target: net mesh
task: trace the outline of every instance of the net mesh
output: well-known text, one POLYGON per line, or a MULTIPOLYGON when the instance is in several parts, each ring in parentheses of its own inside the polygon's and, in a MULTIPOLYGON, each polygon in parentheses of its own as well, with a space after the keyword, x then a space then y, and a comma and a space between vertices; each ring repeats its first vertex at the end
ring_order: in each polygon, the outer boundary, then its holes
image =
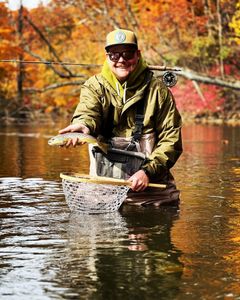
POLYGON ((62 179, 63 191, 65 195, 66 201, 71 211, 79 211, 89 213, 100 213, 117 211, 120 207, 126 197, 127 192, 130 188, 128 186, 120 185, 102 184, 96 183, 80 182, 76 182, 65 179, 62 179))

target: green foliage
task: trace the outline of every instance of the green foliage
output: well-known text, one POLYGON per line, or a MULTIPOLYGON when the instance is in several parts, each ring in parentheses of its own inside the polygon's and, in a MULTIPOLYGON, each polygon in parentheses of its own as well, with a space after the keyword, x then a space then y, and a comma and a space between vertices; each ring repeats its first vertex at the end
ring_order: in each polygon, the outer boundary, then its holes
POLYGON ((216 52, 217 51, 214 38, 212 37, 206 36, 202 36, 204 37, 198 37, 193 40, 192 47, 193 51, 191 56, 199 58, 202 62, 203 63, 207 65, 208 64, 213 64, 211 63, 215 62, 216 52))

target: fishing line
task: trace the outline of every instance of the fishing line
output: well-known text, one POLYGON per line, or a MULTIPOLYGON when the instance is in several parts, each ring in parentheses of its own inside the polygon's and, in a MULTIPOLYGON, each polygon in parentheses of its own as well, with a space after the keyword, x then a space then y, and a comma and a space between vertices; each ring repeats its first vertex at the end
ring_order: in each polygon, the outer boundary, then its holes
MULTIPOLYGON (((8 59, 4 59, 0 60, 1 63, 9 63, 28 64, 36 64, 55 65, 62 65, 77 66, 91 68, 102 67, 102 65, 98 64, 88 64, 80 63, 66 62, 48 61, 30 61, 26 60, 8 59)), ((148 65, 149 69, 153 70, 164 71, 170 71, 179 72, 182 70, 179 68, 170 67, 155 65, 148 65)))

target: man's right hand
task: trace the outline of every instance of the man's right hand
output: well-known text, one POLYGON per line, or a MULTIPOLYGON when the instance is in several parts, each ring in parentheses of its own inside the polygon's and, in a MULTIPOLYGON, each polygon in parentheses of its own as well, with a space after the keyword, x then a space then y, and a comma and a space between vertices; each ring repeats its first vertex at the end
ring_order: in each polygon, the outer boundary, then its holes
MULTIPOLYGON (((80 124, 72 124, 60 130, 59 131, 60 134, 62 134, 70 132, 80 132, 86 134, 90 134, 90 130, 85 125, 78 123, 80 124)), ((65 147, 69 147, 71 145, 75 147, 77 144, 80 145, 84 144, 84 142, 80 143, 79 142, 77 138, 73 138, 67 142, 65 146, 65 147)))

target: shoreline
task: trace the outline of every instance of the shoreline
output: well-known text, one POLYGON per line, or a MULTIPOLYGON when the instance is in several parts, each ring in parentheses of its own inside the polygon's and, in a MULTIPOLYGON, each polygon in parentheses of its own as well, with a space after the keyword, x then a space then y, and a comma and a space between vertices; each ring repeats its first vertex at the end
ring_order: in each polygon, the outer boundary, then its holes
MULTIPOLYGON (((71 120, 72 114, 70 113, 62 113, 64 114, 56 113, 50 113, 48 114, 40 112, 29 112, 29 111, 25 113, 15 117, 9 116, 4 116, 0 117, 1 125, 26 124, 30 123, 35 124, 47 124, 66 123, 71 120)), ((204 113, 198 114, 193 114, 185 112, 180 112, 182 118, 183 124, 194 124, 211 125, 222 126, 220 125, 235 126, 240 126, 240 113, 229 113, 229 116, 224 116, 216 114, 208 114, 204 113)))

